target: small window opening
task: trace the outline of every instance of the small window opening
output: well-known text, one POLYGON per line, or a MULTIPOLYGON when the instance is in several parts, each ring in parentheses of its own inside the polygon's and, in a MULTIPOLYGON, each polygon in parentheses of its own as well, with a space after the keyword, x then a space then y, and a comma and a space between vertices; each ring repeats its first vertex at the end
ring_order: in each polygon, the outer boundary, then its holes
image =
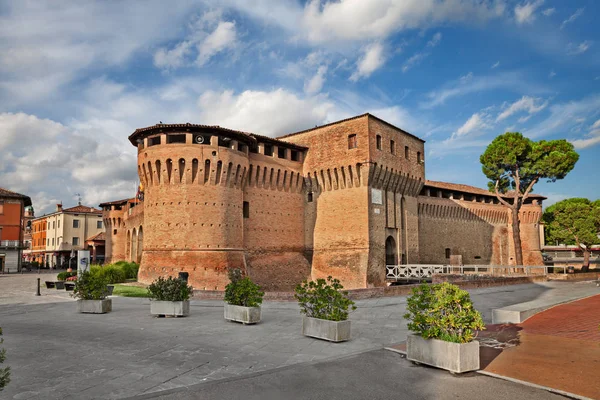
POLYGON ((348 149, 352 149, 357 148, 357 135, 355 134, 353 134, 348 136, 348 149))
POLYGON ((245 152, 246 147, 243 143, 239 143, 238 141, 237 150, 241 152, 245 152))
POLYGON ((286 149, 281 147, 278 147, 278 158, 285 159, 286 157, 286 149))
POLYGON ((395 144, 394 140, 390 140, 390 150, 391 154, 395 155, 395 144))
POLYGON ((382 139, 380 135, 377 135, 376 138, 376 146, 378 150, 382 150, 382 139))
POLYGON ((417 161, 418 163, 422 163, 421 152, 417 152, 417 161))
POLYGON ((161 141, 161 136, 156 136, 148 139, 148 144, 149 148, 151 146, 160 145, 161 141))
POLYGON ((445 251, 445 258, 448 259, 450 258, 451 254, 451 250, 450 248, 446 248, 445 251))
POLYGON ((405 159, 409 159, 409 150, 408 146, 405 146, 405 159))
POLYGON ((297 150, 291 150, 291 160, 294 161, 299 161, 299 154, 297 150))
POLYGON ((307 201, 309 202, 313 202, 313 192, 309 192, 308 195, 307 201))
POLYGON ((168 144, 177 143, 186 143, 186 135, 184 134, 179 134, 177 135, 168 135, 167 138, 167 142, 168 144))
POLYGON ((269 144, 265 144, 264 147, 264 152, 266 156, 273 156, 273 150, 274 152, 273 146, 269 144))
POLYGON ((481 259, 481 256, 476 256, 473 258, 477 260, 481 259))
POLYGON ((243 203, 243 218, 249 218, 250 213, 249 206, 249 202, 245 201, 243 203))

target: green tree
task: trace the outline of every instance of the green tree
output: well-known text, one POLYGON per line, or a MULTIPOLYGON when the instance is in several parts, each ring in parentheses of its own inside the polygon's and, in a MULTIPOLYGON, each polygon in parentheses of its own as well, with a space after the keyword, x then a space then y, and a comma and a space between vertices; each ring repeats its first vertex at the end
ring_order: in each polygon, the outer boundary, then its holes
POLYGON ((584 198, 569 198, 561 201, 547 208, 543 215, 543 221, 545 225, 545 236, 548 243, 558 242, 570 245, 576 245, 583 250, 584 260, 582 270, 589 271, 590 253, 590 247, 594 244, 600 243, 598 236, 600 229, 600 200, 593 202, 584 198))
MULTIPOLYGON (((6 367, 4 368, 0 368, 0 391, 2 391, 2 388, 6 386, 10 381, 10 367, 6 367)), ((0 364, 4 363, 5 358, 6 350, 2 348, 0 348, 0 364)), ((0 344, 4 343, 2 338, 0 338, 0 339, 0 344)), ((0 336, 2 336, 2 330, 0 327, 0 336)))
POLYGON ((516 265, 523 265, 523 260, 520 233, 519 211, 535 185, 541 179, 547 179, 552 182, 565 177, 573 168, 579 157, 575 151, 573 145, 565 140, 533 141, 517 132, 508 132, 495 138, 480 157, 483 172, 490 181, 487 186, 495 193, 500 203, 510 209, 512 216, 512 229, 514 242, 516 265))

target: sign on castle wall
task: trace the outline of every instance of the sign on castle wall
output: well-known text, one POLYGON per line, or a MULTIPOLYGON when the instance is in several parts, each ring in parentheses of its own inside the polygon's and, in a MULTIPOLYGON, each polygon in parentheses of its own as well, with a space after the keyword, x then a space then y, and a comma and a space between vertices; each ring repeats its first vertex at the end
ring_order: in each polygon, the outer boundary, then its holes
POLYGON ((372 204, 377 204, 381 205, 383 204, 382 191, 383 190, 372 188, 371 191, 371 200, 372 204))

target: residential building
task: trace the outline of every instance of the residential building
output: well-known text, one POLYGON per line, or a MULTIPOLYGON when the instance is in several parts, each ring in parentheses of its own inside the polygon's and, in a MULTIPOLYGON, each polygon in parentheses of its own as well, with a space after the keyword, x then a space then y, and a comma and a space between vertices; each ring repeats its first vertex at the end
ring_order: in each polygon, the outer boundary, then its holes
POLYGON ((22 257, 23 251, 26 247, 24 240, 24 224, 25 208, 31 205, 31 199, 27 196, 2 188, 0 188, 0 272, 3 273, 17 272, 21 270, 22 257))

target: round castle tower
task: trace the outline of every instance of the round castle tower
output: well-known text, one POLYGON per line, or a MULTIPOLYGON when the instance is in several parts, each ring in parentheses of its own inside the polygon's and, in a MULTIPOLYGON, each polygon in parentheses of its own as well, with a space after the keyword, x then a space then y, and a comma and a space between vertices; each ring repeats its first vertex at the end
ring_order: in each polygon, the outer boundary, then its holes
POLYGON ((177 276, 178 272, 188 272, 191 285, 198 289, 222 290, 228 282, 227 268, 245 268, 243 234, 243 183, 249 165, 248 148, 255 139, 247 134, 218 127, 190 124, 158 125, 136 130, 128 139, 138 148, 138 174, 145 188, 143 206, 144 218, 143 227, 144 233, 140 269, 138 279, 146 284, 161 276, 177 276))

